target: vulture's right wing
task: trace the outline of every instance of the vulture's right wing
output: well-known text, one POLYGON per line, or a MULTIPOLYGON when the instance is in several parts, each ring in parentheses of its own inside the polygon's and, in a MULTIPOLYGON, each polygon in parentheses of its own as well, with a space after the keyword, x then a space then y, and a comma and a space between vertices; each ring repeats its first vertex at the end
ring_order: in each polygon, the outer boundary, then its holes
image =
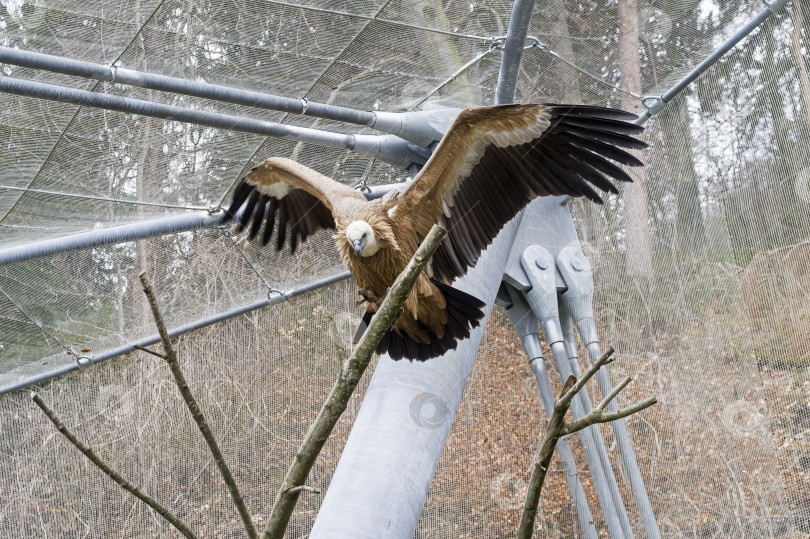
POLYGON ((406 215, 419 236, 426 235, 432 225, 438 222, 447 228, 448 234, 431 261, 434 278, 447 283, 465 274, 477 261, 481 251, 487 247, 506 223, 537 196, 552 195, 584 196, 598 202, 603 201, 594 188, 617 193, 611 180, 630 181, 630 176, 613 162, 630 166, 640 166, 642 161, 623 149, 643 149, 647 145, 634 137, 644 130, 631 122, 637 116, 620 110, 582 105, 503 105, 466 109, 459 114, 424 167, 402 194, 390 199, 389 216, 406 215))
POLYGON ((358 198, 364 201, 365 197, 355 190, 331 179, 308 167, 286 158, 274 157, 265 160, 250 171, 235 188, 232 202, 226 213, 235 218, 240 207, 245 203, 245 208, 239 220, 241 232, 251 222, 249 238, 257 237, 263 223, 266 222, 261 243, 268 244, 277 222, 278 226, 277 250, 281 250, 286 240, 288 225, 290 229, 290 242, 291 252, 295 252, 297 245, 319 229, 335 227, 333 212, 336 205, 344 198, 358 198))

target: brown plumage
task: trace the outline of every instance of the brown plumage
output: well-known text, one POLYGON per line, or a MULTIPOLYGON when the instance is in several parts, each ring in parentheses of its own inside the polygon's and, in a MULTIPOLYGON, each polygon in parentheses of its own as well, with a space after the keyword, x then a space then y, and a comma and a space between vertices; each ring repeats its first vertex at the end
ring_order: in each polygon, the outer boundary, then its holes
POLYGON ((584 196, 596 202, 603 202, 592 186, 611 192, 618 192, 610 180, 630 181, 630 177, 610 160, 629 166, 641 166, 640 160, 620 148, 641 149, 647 145, 633 137, 644 129, 629 122, 637 117, 621 110, 579 105, 505 105, 465 109, 459 114, 420 173, 410 183, 377 200, 367 201, 359 192, 289 159, 269 158, 252 170, 236 187, 228 213, 233 216, 247 200, 240 222, 242 229, 250 224, 250 238, 255 237, 266 220, 262 241, 267 244, 277 224, 277 250, 282 248, 289 233, 291 250, 320 228, 334 228, 340 254, 368 301, 364 321, 368 322, 388 288, 405 266, 432 225, 440 222, 449 232, 407 300, 404 310, 376 351, 387 352, 394 359, 428 360, 456 347, 483 318, 481 301, 450 286, 453 280, 465 274, 505 224, 535 197, 546 195, 584 196))

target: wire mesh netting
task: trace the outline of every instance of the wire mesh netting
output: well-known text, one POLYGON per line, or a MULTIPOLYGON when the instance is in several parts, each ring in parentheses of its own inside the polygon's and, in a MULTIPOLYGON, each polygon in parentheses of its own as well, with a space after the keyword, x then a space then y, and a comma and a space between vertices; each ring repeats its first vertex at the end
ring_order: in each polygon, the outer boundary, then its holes
MULTIPOLYGON (((667 537, 810 537, 810 191, 810 85, 807 62, 808 14, 791 1, 647 123, 644 174, 601 207, 577 201, 570 205, 583 247, 595 272, 597 322, 604 343, 616 347, 620 361, 612 368, 635 378, 622 403, 655 394, 660 404, 626 421, 661 533, 667 537)), ((512 3, 415 0, 312 2, 235 1, 39 2, 0 1, 0 45, 364 110, 392 111, 492 103, 501 55, 490 39, 506 35, 512 3)), ((220 207, 244 172, 268 156, 288 156, 346 183, 388 184, 403 179, 406 171, 345 150, 5 94, 0 120, 0 250, 79 232, 220 207)), ((136 278, 145 269, 155 284, 169 327, 178 327, 344 271, 326 232, 310 238, 292 258, 219 227, 68 252, 0 266, 0 389, 156 333, 136 278)), ((349 345, 359 313, 354 286, 343 282, 182 337, 178 348, 184 367, 258 523, 264 522, 287 466, 339 370, 335 344, 349 345)), ((756 15, 763 7, 759 2, 696 0, 635 2, 553 0, 536 6, 529 33, 541 42, 526 50, 517 87, 517 102, 580 102, 642 110, 641 95, 659 95, 756 15)), ((51 382, 38 390, 68 425, 124 474, 188 521, 200 536, 240 537, 239 520, 165 369, 157 359, 137 352, 51 382)), ((501 311, 494 311, 422 515, 416 537, 499 537, 513 535, 545 416, 519 341, 501 311)), ((19 537, 149 537, 174 533, 160 518, 117 488, 62 439, 24 393, 15 392, 0 400, 0 536, 19 537)), ((345 133, 374 133, 358 126, 4 65, 3 75, 163 103, 345 133)), ((560 462, 555 458, 541 504, 538 537, 581 535, 560 462)), ((360 390, 326 447, 308 483, 325 491, 362 398, 360 390)), ((635 531, 644 534, 610 429, 602 429, 635 531)), ((307 536, 321 499, 309 493, 300 500, 287 537, 307 536)), ((599 532, 607 533, 580 444, 570 439, 599 532)))

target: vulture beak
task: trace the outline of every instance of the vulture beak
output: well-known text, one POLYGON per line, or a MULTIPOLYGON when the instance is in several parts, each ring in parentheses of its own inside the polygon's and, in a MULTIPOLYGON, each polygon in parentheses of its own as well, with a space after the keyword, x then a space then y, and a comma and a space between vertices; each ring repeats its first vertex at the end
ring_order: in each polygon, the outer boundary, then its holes
POLYGON ((353 244, 355 253, 358 258, 362 258, 362 254, 365 248, 367 240, 364 235, 360 240, 356 240, 353 244))

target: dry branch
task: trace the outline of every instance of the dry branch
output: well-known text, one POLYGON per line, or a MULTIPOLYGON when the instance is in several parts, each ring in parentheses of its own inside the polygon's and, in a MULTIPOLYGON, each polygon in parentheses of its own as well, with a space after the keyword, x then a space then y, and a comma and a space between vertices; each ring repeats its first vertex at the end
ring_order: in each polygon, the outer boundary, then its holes
POLYGON ((573 398, 599 369, 612 361, 613 348, 609 348, 600 359, 596 361, 575 381, 573 376, 567 380, 560 397, 556 402, 539 450, 535 458, 517 534, 518 539, 528 539, 532 537, 537 510, 545 478, 558 440, 563 436, 577 432, 593 424, 604 423, 623 418, 651 406, 657 402, 655 397, 648 398, 632 406, 613 412, 604 412, 605 408, 630 381, 629 377, 625 378, 598 406, 594 411, 579 419, 567 423, 564 419, 573 398))
POLYGON ((152 352, 166 360, 185 403, 200 431, 209 449, 242 520, 243 524, 251 539, 258 539, 258 531, 247 509, 246 505, 212 432, 190 389, 177 360, 177 356, 164 322, 151 284, 144 271, 139 275, 144 292, 148 299, 152 314, 159 333, 164 352, 162 355, 152 352))
POLYGON ((93 450, 76 437, 61 421, 36 392, 31 392, 31 399, 44 413, 62 435, 66 438, 95 465, 120 486, 153 509, 186 537, 190 539, 196 539, 196 537, 181 520, 161 504, 127 480, 96 455, 93 450))
POLYGON ((343 365, 340 375, 301 444, 277 494, 270 518, 263 535, 263 539, 282 539, 298 498, 302 490, 297 488, 303 485, 322 448, 339 418, 345 410, 349 400, 369 363, 379 343, 397 318, 418 277, 447 233, 444 228, 434 225, 403 272, 398 276, 350 357, 343 365))

